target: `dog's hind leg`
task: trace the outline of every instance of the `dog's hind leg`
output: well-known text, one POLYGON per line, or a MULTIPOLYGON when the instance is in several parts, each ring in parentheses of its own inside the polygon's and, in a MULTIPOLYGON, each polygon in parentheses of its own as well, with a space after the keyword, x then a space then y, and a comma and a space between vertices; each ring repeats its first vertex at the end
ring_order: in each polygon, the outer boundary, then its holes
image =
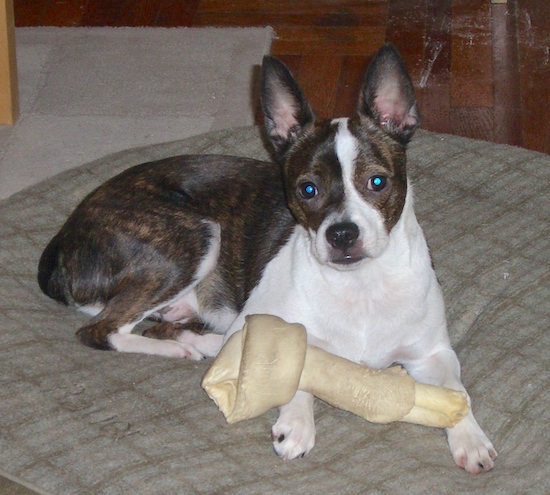
POLYGON ((203 335, 209 331, 208 325, 198 318, 191 318, 185 322, 160 322, 145 330, 142 335, 148 338, 163 340, 177 340, 185 330, 190 331, 199 335, 203 335))
POLYGON ((77 331, 77 335, 81 342, 90 347, 103 350, 115 350, 121 352, 127 352, 140 353, 170 357, 185 358, 196 360, 204 359, 204 355, 192 345, 174 340, 163 340, 155 339, 131 333, 132 329, 144 318, 138 318, 132 322, 120 326, 108 318, 97 320, 95 317, 90 323, 84 326, 77 331))
POLYGON ((144 281, 134 278, 120 285, 115 296, 108 301, 102 311, 77 331, 77 336, 83 344, 96 349, 141 353, 200 360, 205 356, 190 343, 180 342, 174 340, 158 340, 131 333, 135 326, 159 309, 170 302, 166 296, 167 288, 153 285, 151 280, 144 281))
MULTIPOLYGON (((158 253, 159 249, 153 247, 141 246, 140 259, 124 257, 126 265, 124 271, 110 287, 101 304, 89 300, 88 294, 83 290, 72 298, 83 308, 102 308, 88 324, 78 330, 77 335, 83 344, 98 349, 108 349, 123 352, 133 352, 199 360, 205 356, 193 343, 175 339, 161 340, 131 333, 136 326, 150 316, 159 316, 172 322, 188 320, 196 315, 198 304, 196 293, 197 286, 209 275, 216 265, 220 248, 220 225, 210 222, 202 222, 205 228, 203 244, 210 244, 202 258, 191 256, 191 262, 179 259, 176 253, 158 253)), ((204 335, 205 341, 204 349, 207 355, 215 355, 221 346, 214 343, 223 340, 221 336, 210 337, 204 335)), ((204 245, 200 250, 204 252, 204 245)), ((80 283, 85 287, 87 283, 80 283)))
POLYGON ((191 318, 188 322, 182 323, 161 322, 146 330, 142 336, 152 339, 165 340, 173 340, 185 345, 190 345, 206 357, 213 357, 217 355, 223 344, 224 336, 219 334, 213 333, 207 324, 197 318, 191 318))
POLYGON ((108 320, 102 320, 101 321, 89 324, 79 329, 77 335, 82 343, 96 349, 109 350, 115 350, 121 352, 127 352, 140 353, 170 357, 183 358, 194 360, 201 360, 206 356, 198 350, 193 345, 170 340, 161 340, 153 339, 130 333, 130 328, 134 328, 135 324, 129 324, 117 330, 108 320))
POLYGON ((198 361, 204 359, 206 356, 192 345, 172 340, 164 340, 152 339, 134 334, 120 332, 112 334, 108 338, 110 344, 116 351, 123 352, 142 353, 146 354, 159 355, 167 357, 184 358, 198 361))

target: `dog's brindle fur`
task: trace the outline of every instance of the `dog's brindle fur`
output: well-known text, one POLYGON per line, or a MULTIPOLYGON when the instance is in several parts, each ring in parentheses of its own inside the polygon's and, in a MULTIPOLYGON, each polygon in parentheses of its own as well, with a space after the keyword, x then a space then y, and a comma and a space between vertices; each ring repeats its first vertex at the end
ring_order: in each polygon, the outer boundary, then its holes
POLYGON ((173 299, 182 289, 192 284, 200 263, 210 244, 211 228, 203 219, 220 224, 222 238, 220 254, 215 270, 198 285, 197 290, 201 295, 201 306, 216 309, 228 306, 236 313, 240 312, 250 292, 260 279, 263 268, 288 238, 295 222, 287 207, 280 169, 269 163, 224 156, 179 156, 133 167, 110 180, 87 196, 71 215, 64 226, 45 249, 39 268, 39 285, 45 293, 65 304, 105 307, 102 311, 77 332, 83 344, 99 349, 111 349, 107 337, 123 326, 139 320, 145 312, 173 299))
MULTIPOLYGON (((228 156, 181 156, 133 167, 99 187, 80 204, 42 254, 38 278, 41 289, 52 298, 91 313, 94 317, 76 333, 84 344, 97 348, 195 358, 216 354, 224 340, 220 335, 188 332, 202 327, 227 336, 242 327, 246 313, 270 313, 306 325, 310 341, 342 356, 378 368, 400 361, 417 380, 463 390, 458 361, 447 336, 443 303, 425 240, 415 217, 406 172, 406 146, 419 123, 413 88, 400 56, 392 45, 385 45, 373 59, 360 94, 357 114, 349 119, 317 120, 294 78, 282 63, 268 56, 263 63, 262 98, 267 130, 278 165, 228 156), (130 334, 136 323, 153 316, 162 322, 142 336, 130 334)), ((282 407, 279 419, 272 429, 275 451, 285 459, 303 456, 314 446, 313 396, 299 391, 290 403, 282 407)), ((447 433, 456 463, 473 473, 491 469, 497 453, 471 414, 447 433)))

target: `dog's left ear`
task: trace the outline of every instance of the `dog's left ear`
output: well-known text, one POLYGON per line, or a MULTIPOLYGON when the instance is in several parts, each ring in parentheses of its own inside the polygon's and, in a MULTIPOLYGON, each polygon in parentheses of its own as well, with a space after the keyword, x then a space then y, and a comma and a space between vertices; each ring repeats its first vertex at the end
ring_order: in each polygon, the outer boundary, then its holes
POLYGON ((262 65, 261 94, 262 107, 264 112, 266 130, 278 156, 282 157, 291 145, 305 129, 315 121, 315 116, 309 104, 297 82, 287 67, 279 60, 270 56, 265 56, 262 65))
POLYGON ((405 143, 409 141, 420 123, 420 116, 415 98, 413 85, 402 58, 394 45, 389 42, 379 50, 372 61, 367 71, 361 92, 358 107, 359 116, 366 116, 372 119, 390 135, 399 141, 405 143))

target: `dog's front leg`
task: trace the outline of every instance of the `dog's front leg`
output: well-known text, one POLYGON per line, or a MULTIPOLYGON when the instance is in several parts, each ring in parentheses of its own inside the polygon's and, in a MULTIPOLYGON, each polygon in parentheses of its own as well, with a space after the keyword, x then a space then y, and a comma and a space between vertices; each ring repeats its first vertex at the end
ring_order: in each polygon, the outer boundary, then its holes
POLYGON ((307 455, 311 450, 315 443, 315 429, 313 409, 313 405, 314 399, 313 395, 299 390, 290 402, 284 406, 280 407, 280 415, 272 430, 273 445, 277 454, 285 460, 289 460, 307 455))
MULTIPOLYGON (((492 444, 478 424, 471 410, 467 416, 452 428, 446 429, 448 441, 452 455, 457 465, 463 468, 468 472, 475 474, 492 469, 497 453, 492 444)), ((460 378, 460 364, 454 351, 449 348, 444 348, 426 358, 410 363, 405 363, 405 367, 411 376, 420 382, 443 386, 455 390, 466 392, 460 378)))

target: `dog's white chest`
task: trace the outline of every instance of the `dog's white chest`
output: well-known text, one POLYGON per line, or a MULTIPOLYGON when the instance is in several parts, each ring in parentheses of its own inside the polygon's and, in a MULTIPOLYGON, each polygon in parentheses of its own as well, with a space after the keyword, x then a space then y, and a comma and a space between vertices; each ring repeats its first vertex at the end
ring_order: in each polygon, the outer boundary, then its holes
POLYGON ((243 314, 264 313, 273 314, 291 322, 299 322, 306 326, 310 342, 345 358, 379 368, 387 367, 399 358, 423 331, 422 323, 426 318, 426 281, 417 279, 413 270, 404 265, 400 267, 390 264, 384 259, 373 260, 360 269, 339 271, 327 267, 319 268, 304 237, 295 232, 289 242, 267 266, 261 281, 251 294, 243 314))

